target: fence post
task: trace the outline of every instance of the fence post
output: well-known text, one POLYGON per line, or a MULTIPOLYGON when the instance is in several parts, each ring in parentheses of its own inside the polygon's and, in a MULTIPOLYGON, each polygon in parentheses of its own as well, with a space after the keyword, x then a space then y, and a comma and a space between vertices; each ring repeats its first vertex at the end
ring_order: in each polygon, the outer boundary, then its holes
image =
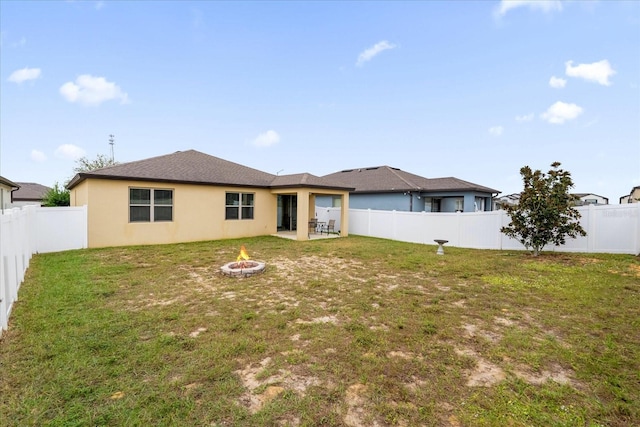
POLYGON ((590 204, 587 211, 588 215, 587 230, 587 253, 595 253, 595 246, 597 234, 597 223, 595 207, 594 205, 590 204))
POLYGON ((496 214, 497 222, 497 247, 500 251, 501 250, 503 249, 502 245, 503 239, 501 230, 503 222, 503 216, 505 213, 505 211, 501 209, 496 211, 497 215, 496 214))
POLYGON ((393 210, 392 213, 392 230, 393 240, 397 240, 397 219, 396 210, 393 210))
POLYGON ((637 203, 636 216, 636 222, 635 243, 635 251, 634 251, 636 255, 640 255, 640 203, 637 203))
POLYGON ((7 286, 8 286, 5 273, 4 258, 4 237, 8 227, 4 227, 5 219, 4 214, 0 210, 0 338, 2 335, 2 331, 7 328, 7 310, 8 308, 6 299, 7 291, 7 286))

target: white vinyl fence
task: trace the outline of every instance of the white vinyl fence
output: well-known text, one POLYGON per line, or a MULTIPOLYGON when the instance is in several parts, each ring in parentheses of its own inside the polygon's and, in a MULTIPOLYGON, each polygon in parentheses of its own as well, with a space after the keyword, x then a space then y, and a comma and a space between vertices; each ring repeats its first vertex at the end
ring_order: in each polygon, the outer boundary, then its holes
MULTIPOLYGON (((509 250, 523 250, 524 248, 517 240, 509 238, 500 232, 500 228, 509 224, 510 219, 505 211, 462 213, 435 213, 349 209, 349 234, 377 237, 416 243, 433 244, 435 239, 449 240, 447 245, 467 248, 509 250)), ((640 204, 624 204, 620 205, 581 206, 577 208, 581 215, 580 223, 588 236, 573 239, 569 238, 564 246, 548 246, 544 250, 572 252, 640 254, 640 204)), ((318 220, 340 219, 340 208, 317 208, 318 220)), ((336 221, 336 231, 340 227, 336 221)))
POLYGON ((7 329, 9 316, 14 303, 18 298, 18 291, 33 254, 87 248, 87 207, 59 207, 45 208, 34 206, 24 207, 5 210, 0 216, 0 334, 7 329))

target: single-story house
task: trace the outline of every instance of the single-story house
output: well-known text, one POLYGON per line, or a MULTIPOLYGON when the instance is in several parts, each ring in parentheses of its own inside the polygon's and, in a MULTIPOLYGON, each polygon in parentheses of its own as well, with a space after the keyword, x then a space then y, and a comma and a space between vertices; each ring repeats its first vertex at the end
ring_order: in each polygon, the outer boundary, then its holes
MULTIPOLYGON (((323 178, 334 180, 348 186, 356 188, 350 193, 350 207, 356 209, 391 210, 402 211, 457 212, 491 211, 493 207, 492 200, 500 191, 452 177, 440 178, 427 178, 403 171, 397 168, 388 166, 378 166, 365 168, 349 169, 323 176, 323 178)), ((321 207, 339 207, 339 200, 326 196, 316 198, 317 205, 321 207)))
POLYGON ((507 195, 501 196, 495 199, 494 200, 494 210, 505 209, 505 206, 513 206, 518 204, 520 197, 520 193, 514 193, 507 195))
POLYGON ((633 187, 628 195, 623 196, 619 198, 619 203, 622 204, 632 203, 636 203, 640 202, 640 186, 636 186, 634 187, 633 187))
POLYGON ((340 236, 348 235, 349 187, 328 179, 305 173, 290 175, 274 175, 193 150, 188 150, 76 174, 68 184, 71 206, 88 206, 88 247, 97 247, 170 243, 248 237, 274 234, 280 231, 295 231, 297 240, 307 240, 309 236, 308 222, 315 216, 315 200, 318 195, 333 197, 342 201, 340 236))
POLYGON ((11 181, 1 176, 0 177, 0 211, 3 211, 12 207, 12 193, 20 188, 18 184, 11 181))
MULTIPOLYGON (((604 205, 608 204, 608 198, 591 193, 574 193, 570 194, 575 198, 574 206, 581 206, 593 204, 594 205, 604 205)), ((502 196, 496 199, 494 203, 497 209, 503 209, 505 205, 513 206, 518 204, 520 199, 520 193, 515 193, 508 195, 502 196)))
POLYGON ((27 182, 18 182, 19 189, 13 192, 12 205, 15 207, 30 205, 34 205, 41 206, 45 196, 51 189, 51 188, 40 184, 27 182))
POLYGON ((606 197, 591 193, 572 193, 577 199, 575 204, 579 206, 586 205, 605 205, 609 204, 609 200, 606 197))

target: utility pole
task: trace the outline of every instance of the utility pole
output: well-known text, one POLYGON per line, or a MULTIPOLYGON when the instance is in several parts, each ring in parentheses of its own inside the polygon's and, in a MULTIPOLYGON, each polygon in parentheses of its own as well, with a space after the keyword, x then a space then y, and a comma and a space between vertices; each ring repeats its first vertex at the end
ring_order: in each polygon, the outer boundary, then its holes
POLYGON ((111 163, 114 163, 114 136, 115 135, 111 134, 109 136, 109 143, 111 147, 111 163))

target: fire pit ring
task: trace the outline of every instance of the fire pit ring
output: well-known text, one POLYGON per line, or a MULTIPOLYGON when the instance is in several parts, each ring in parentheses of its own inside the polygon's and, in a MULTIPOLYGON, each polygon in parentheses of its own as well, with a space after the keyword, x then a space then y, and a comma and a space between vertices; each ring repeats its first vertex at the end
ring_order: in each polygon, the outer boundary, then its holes
POLYGON ((252 261, 240 261, 230 262, 226 264, 221 267, 221 273, 228 276, 233 277, 249 277, 264 272, 266 266, 265 262, 256 261, 250 260, 252 261))

